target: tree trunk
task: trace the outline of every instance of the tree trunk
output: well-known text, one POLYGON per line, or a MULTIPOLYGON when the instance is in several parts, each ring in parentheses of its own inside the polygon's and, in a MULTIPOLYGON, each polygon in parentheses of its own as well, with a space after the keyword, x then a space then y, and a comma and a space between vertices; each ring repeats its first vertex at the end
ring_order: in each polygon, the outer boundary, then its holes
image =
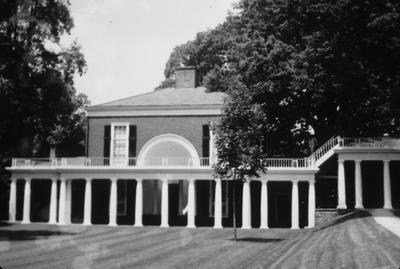
POLYGON ((237 235, 236 218, 236 184, 236 167, 234 170, 233 187, 233 192, 232 196, 233 202, 232 200, 233 208, 233 219, 234 237, 234 241, 237 242, 237 235))

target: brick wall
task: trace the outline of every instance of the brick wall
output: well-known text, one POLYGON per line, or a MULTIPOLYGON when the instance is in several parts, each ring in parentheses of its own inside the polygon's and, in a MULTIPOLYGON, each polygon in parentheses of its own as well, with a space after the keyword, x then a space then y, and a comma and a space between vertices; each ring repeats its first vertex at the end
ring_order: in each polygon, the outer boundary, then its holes
POLYGON ((89 142, 88 149, 88 157, 103 157, 104 133, 104 126, 109 125, 113 122, 128 122, 129 124, 137 126, 137 155, 145 143, 155 136, 168 133, 179 135, 190 141, 196 149, 201 158, 202 154, 202 126, 217 119, 217 117, 207 116, 163 116, 158 117, 136 117, 128 118, 124 117, 120 118, 89 118, 89 133, 88 138, 89 142))
POLYGON ((337 210, 335 209, 316 209, 315 216, 315 221, 317 225, 323 223, 324 223, 338 216, 337 210))

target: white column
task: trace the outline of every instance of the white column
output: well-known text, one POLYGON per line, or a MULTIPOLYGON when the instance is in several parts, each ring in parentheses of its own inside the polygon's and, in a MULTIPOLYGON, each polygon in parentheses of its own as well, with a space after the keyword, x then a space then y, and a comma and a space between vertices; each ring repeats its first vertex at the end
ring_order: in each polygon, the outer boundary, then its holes
POLYGON ((161 213, 161 227, 169 227, 169 199, 168 180, 166 179, 162 179, 162 190, 161 213))
POLYGON ((216 178, 215 181, 215 193, 214 212, 214 228, 223 228, 222 223, 222 182, 220 178, 216 178))
POLYGON ((195 219, 196 205, 195 186, 195 180, 193 179, 189 179, 188 192, 188 202, 187 227, 190 228, 195 228, 195 219))
POLYGON ((268 195, 267 182, 266 180, 262 180, 261 184, 261 199, 260 204, 261 202, 260 211, 261 221, 260 228, 267 229, 268 227, 268 195))
POLYGON ((117 215, 117 180, 116 178, 112 178, 111 181, 110 192, 109 211, 109 226, 115 226, 117 225, 116 221, 117 215))
POLYGON ((58 219, 59 217, 58 222, 59 224, 63 225, 65 224, 65 220, 66 202, 66 180, 65 178, 61 178, 60 187, 59 206, 58 219))
POLYGON ((66 181, 66 196, 65 213, 65 222, 66 224, 70 224, 71 222, 71 211, 72 187, 72 179, 66 181))
POLYGON ((346 204, 346 200, 345 181, 345 176, 344 161, 339 159, 338 162, 338 209, 345 209, 347 208, 346 204))
POLYGON ((84 217, 83 224, 86 225, 91 225, 91 219, 92 201, 92 179, 90 178, 86 178, 85 192, 84 205, 84 217))
POLYGON ((137 227, 141 227, 143 226, 142 222, 143 208, 143 186, 142 179, 137 179, 136 191, 135 200, 135 226, 137 227))
POLYGON ((28 179, 25 179, 24 198, 23 214, 23 218, 22 223, 26 224, 29 223, 30 223, 30 213, 31 195, 31 179, 27 178, 28 179))
POLYGON ((315 209, 316 205, 315 200, 315 182, 313 181, 309 181, 309 185, 308 202, 308 227, 311 228, 315 226, 315 209))
POLYGON ((386 209, 392 209, 392 203, 391 190, 390 173, 389 164, 389 160, 385 160, 383 161, 384 165, 384 207, 386 209))
POLYGON ((16 204, 17 186, 17 179, 15 178, 11 178, 10 188, 9 207, 9 222, 15 222, 16 220, 16 204))
POLYGON ((249 180, 245 180, 243 184, 242 204, 242 229, 250 229, 251 227, 251 206, 250 187, 250 182, 249 180))
POLYGON ((57 183, 57 179, 55 178, 52 179, 51 188, 50 202, 49 213, 49 224, 56 224, 57 222, 57 183))
POLYGON ((291 229, 299 229, 299 207, 298 188, 298 183, 297 181, 293 181, 292 184, 292 203, 291 210, 292 208, 291 221, 291 229))
POLYGON ((363 207, 362 185, 361 163, 361 161, 359 160, 355 160, 355 208, 358 209, 362 209, 363 207))

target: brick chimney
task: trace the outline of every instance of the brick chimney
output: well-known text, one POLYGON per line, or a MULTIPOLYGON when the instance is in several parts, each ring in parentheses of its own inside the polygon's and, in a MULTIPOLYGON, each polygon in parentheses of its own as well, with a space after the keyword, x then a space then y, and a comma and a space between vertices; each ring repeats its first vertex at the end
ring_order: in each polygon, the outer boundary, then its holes
POLYGON ((175 68, 175 72, 176 88, 193 88, 197 87, 197 83, 196 68, 193 66, 189 66, 185 67, 177 67, 175 68))

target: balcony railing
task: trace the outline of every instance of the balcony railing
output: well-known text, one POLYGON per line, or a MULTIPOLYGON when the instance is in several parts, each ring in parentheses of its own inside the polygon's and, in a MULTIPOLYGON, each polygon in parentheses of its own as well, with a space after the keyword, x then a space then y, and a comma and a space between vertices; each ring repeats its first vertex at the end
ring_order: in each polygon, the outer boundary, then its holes
POLYGON ((312 166, 312 164, 309 158, 269 158, 263 160, 263 163, 266 168, 270 167, 271 168, 307 168, 312 166))
POLYGON ((400 149, 400 139, 396 138, 385 137, 369 138, 349 138, 345 137, 338 140, 339 142, 339 147, 346 148, 364 148, 385 149, 400 149))
POLYGON ((209 158, 195 158, 173 157, 157 157, 141 159, 135 158, 114 158, 92 157, 88 158, 84 157, 77 157, 73 158, 31 158, 27 159, 19 158, 12 158, 12 167, 102 167, 106 166, 117 167, 144 167, 155 168, 164 167, 173 168, 196 167, 210 167, 210 162, 209 158))
MULTIPOLYGON (((88 158, 84 157, 78 157, 74 158, 55 158, 51 159, 39 158, 24 159, 15 157, 12 161, 12 167, 105 167, 127 167, 150 168, 171 168, 212 167, 213 161, 208 158, 164 157, 154 157, 141 159, 135 158, 114 158, 92 157, 88 158)), ((333 137, 311 155, 305 158, 268 158, 261 161, 266 168, 310 168, 317 167, 316 162, 323 158, 329 157, 334 148, 356 148, 393 149, 400 149, 400 139, 383 137, 381 138, 347 138, 333 137)))

